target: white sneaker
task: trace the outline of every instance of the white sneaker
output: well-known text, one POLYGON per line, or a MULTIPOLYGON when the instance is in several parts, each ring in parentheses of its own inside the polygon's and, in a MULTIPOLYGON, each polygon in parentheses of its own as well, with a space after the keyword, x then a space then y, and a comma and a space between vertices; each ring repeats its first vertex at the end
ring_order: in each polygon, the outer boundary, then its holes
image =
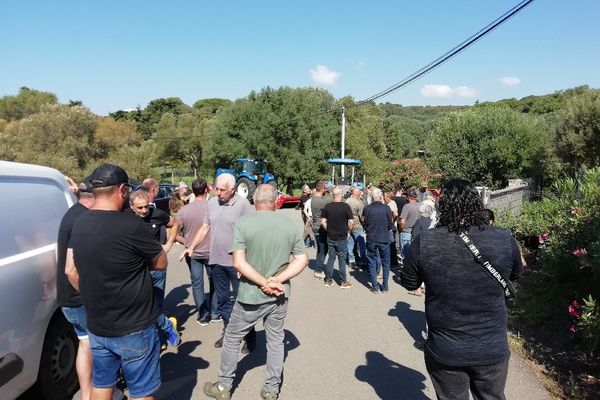
POLYGON ((325 277, 325 273, 323 272, 315 272, 313 276, 316 280, 317 279, 323 280, 325 277))

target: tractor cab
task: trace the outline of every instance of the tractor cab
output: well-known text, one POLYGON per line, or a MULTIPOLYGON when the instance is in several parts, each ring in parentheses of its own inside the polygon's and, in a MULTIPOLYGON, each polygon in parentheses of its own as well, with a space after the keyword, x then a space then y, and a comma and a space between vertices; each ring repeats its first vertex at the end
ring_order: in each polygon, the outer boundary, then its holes
POLYGON ((255 190, 258 184, 270 183, 274 185, 276 184, 274 176, 269 171, 269 166, 266 160, 250 158, 237 158, 231 163, 230 168, 219 168, 217 171, 217 176, 223 173, 229 173, 235 176, 236 182, 236 190, 237 194, 251 201, 255 190))

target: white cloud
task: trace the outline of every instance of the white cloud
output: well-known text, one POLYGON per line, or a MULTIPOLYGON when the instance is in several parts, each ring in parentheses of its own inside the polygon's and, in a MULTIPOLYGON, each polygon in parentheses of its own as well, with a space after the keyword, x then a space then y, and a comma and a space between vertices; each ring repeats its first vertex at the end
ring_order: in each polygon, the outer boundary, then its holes
POLYGON ((329 85, 334 85, 341 75, 340 73, 330 70, 327 66, 323 65, 318 65, 314 68, 309 70, 312 81, 318 84, 329 85))
POLYGON ((453 88, 447 85, 429 84, 422 87, 420 91, 422 96, 430 98, 451 98, 455 97, 470 98, 476 97, 477 93, 476 89, 465 86, 460 86, 453 88))
POLYGON ((499 80, 503 86, 508 87, 514 86, 517 85, 521 83, 521 80, 517 77, 506 76, 499 79, 499 80))

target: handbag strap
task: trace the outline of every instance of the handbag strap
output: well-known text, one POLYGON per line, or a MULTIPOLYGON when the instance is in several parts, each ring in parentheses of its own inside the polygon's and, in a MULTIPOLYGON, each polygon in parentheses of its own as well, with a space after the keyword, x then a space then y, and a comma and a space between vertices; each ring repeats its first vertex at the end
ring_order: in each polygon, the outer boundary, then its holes
POLYGON ((465 232, 461 232, 459 236, 465 245, 470 251, 474 255, 475 259, 483 268, 495 281, 499 283, 503 290, 506 298, 515 297, 516 292, 513 286, 509 280, 503 278, 499 272, 495 269, 487 258, 475 245, 465 232))

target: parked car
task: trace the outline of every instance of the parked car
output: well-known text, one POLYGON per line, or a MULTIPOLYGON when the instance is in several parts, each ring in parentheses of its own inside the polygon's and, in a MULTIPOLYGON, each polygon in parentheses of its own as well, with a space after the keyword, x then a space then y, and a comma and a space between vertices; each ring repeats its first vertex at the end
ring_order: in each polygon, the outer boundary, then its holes
POLYGON ((57 234, 62 217, 67 210, 76 200, 66 185, 65 177, 58 170, 40 166, 0 161, 0 191, 4 194, 0 201, 4 213, 1 226, 0 251, 0 393, 3 400, 14 400, 28 389, 35 385, 35 398, 53 400, 70 399, 79 388, 75 367, 78 340, 71 325, 66 321, 56 302, 56 248, 57 234))

